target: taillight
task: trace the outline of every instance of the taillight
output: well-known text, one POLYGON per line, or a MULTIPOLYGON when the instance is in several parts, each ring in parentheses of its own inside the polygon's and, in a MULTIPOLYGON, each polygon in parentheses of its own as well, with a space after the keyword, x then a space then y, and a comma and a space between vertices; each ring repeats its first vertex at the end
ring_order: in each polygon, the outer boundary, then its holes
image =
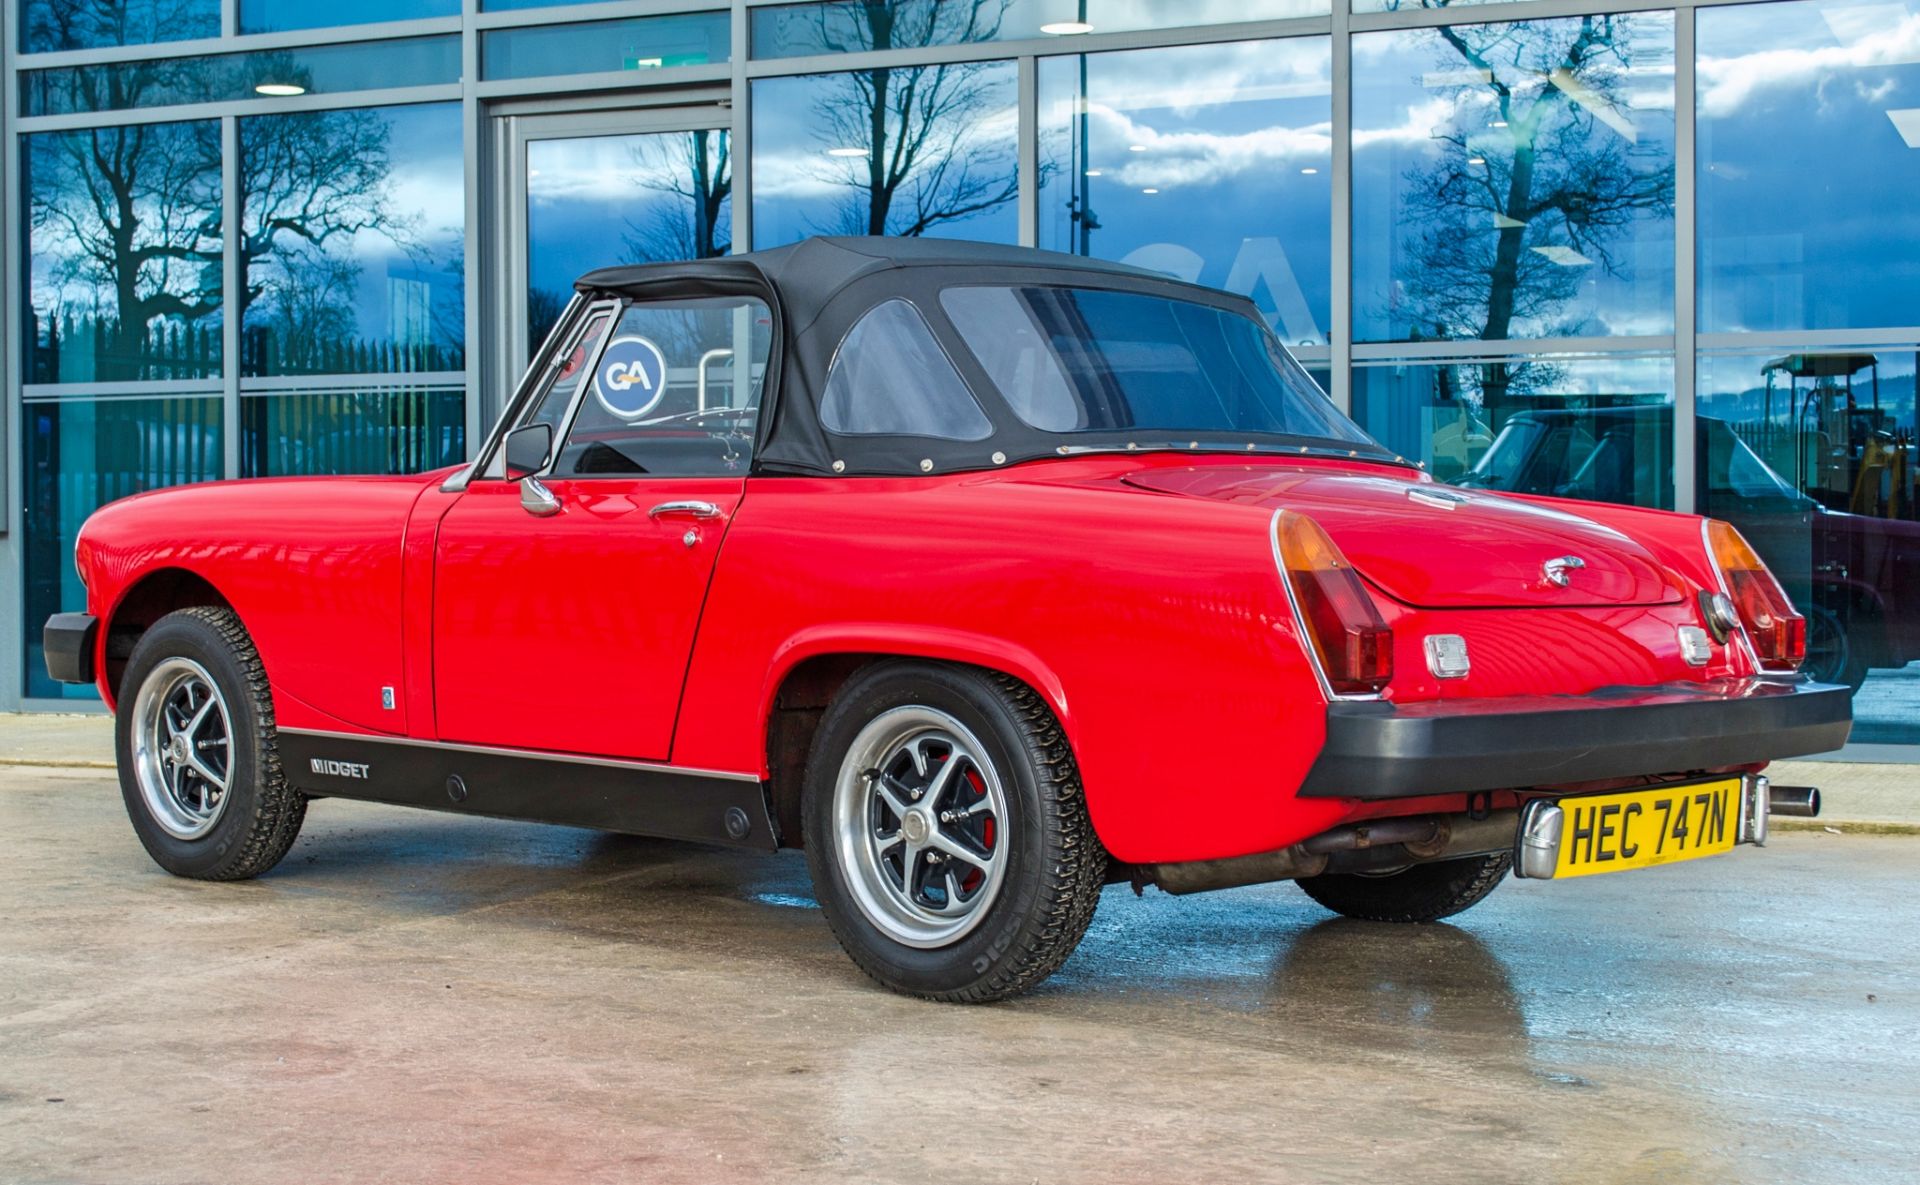
POLYGON ((1780 584, 1733 525, 1717 520, 1707 520, 1706 533, 1709 549, 1743 627, 1763 668, 1792 670, 1806 658, 1806 619, 1795 610, 1780 584))
POLYGON ((1276 543, 1285 579, 1326 678, 1335 694, 1376 694, 1390 682, 1393 672, 1392 635, 1355 570, 1324 530, 1309 516, 1282 510, 1276 522, 1276 543))

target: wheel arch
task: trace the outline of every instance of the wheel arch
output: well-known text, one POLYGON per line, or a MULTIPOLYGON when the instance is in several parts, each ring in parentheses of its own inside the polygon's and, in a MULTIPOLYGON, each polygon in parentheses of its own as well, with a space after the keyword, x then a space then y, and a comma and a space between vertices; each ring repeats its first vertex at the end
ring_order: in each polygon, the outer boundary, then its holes
POLYGON ((836 694, 856 673, 880 661, 909 659, 980 668, 1018 680, 1042 698, 1058 721, 1071 749, 1075 743, 1067 691, 1053 670, 1029 651, 1001 640, 950 630, 898 630, 871 628, 811 630, 793 638, 777 653, 762 694, 761 710, 768 795, 783 847, 804 847, 800 802, 804 772, 820 720, 836 694))
POLYGON ((142 635, 159 619, 176 610, 200 606, 221 607, 237 613, 230 599, 203 575, 190 569, 168 566, 148 571, 126 588, 103 619, 101 631, 102 693, 110 710, 116 706, 118 688, 128 660, 142 635))

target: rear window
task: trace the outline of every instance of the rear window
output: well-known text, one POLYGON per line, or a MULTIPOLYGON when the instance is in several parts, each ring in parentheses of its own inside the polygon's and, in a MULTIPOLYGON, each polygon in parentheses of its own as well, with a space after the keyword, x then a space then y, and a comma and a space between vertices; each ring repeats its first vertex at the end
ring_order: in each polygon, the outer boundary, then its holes
POLYGON ((1339 413, 1316 384, 1256 319, 1206 304, 1141 293, 1086 288, 966 286, 944 290, 941 307, 1013 411, 1032 428, 1055 433, 1147 433, 1168 439, 1191 437, 1287 436, 1372 444, 1365 433, 1339 413))
POLYGON ((980 440, 992 435, 992 425, 918 310, 905 300, 891 298, 865 313, 845 336, 831 364, 821 404, 821 421, 828 430, 844 435, 909 435, 968 441, 980 440))

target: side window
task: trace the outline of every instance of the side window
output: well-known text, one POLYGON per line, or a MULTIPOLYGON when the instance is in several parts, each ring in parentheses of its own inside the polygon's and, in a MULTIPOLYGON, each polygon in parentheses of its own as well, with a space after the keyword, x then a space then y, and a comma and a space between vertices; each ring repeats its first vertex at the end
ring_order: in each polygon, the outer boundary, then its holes
POLYGON ((612 308, 602 308, 590 312, 572 337, 562 348, 562 353, 550 361, 555 365, 546 390, 535 400, 522 420, 520 427, 542 422, 552 425, 557 433, 574 396, 586 374, 586 369, 612 315, 612 308))
POLYGON ((943 308, 1003 395, 1023 421, 1044 431, 1065 432, 1087 427, 1077 399, 1047 336, 1023 303, 1020 291, 1009 287, 958 287, 945 290, 941 297, 943 308))
POLYGON ((829 370, 821 408, 821 421, 828 430, 845 435, 907 435, 978 441, 992 435, 992 425, 918 310, 907 301, 895 298, 875 306, 857 321, 840 345, 829 370))
POLYGON ((770 348, 773 321, 768 306, 755 298, 727 297, 635 302, 624 308, 593 368, 553 470, 554 476, 729 475, 744 472, 749 460, 770 348))

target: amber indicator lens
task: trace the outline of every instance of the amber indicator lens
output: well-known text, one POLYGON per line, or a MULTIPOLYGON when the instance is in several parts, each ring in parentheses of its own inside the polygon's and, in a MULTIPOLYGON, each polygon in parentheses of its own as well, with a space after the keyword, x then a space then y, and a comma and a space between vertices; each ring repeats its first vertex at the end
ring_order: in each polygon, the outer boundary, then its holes
POLYGON ((1305 515, 1282 510, 1276 524, 1278 550, 1285 575, 1314 649, 1333 691, 1338 694, 1376 694, 1391 681, 1393 671, 1392 634, 1356 571, 1319 524, 1305 515))
POLYGON ((1708 520, 1707 533, 1712 555, 1726 582, 1729 597, 1763 667, 1770 669, 1794 669, 1804 660, 1806 651, 1806 621, 1795 611, 1783 589, 1752 548, 1732 525, 1718 520, 1708 520))

